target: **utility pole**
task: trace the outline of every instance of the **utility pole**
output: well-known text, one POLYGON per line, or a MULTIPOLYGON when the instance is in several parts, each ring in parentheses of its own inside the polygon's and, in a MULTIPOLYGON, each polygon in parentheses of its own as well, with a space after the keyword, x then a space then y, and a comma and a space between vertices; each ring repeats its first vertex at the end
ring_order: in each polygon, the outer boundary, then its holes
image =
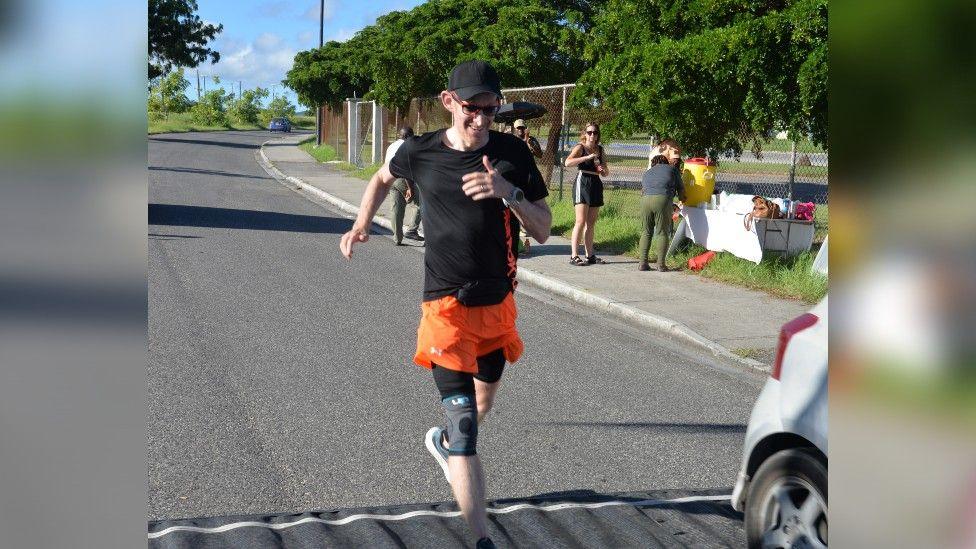
POLYGON ((242 81, 239 80, 239 98, 242 97, 242 81))
POLYGON ((197 99, 199 103, 201 93, 199 69, 196 69, 196 81, 197 99))
MULTIPOLYGON (((321 112, 322 108, 321 105, 316 105, 316 146, 321 146, 322 142, 321 121, 321 112)), ((319 48, 323 48, 324 24, 324 0, 320 0, 320 37, 319 48)))
POLYGON ((207 77, 205 74, 203 77, 203 89, 204 95, 206 92, 206 81, 207 77))

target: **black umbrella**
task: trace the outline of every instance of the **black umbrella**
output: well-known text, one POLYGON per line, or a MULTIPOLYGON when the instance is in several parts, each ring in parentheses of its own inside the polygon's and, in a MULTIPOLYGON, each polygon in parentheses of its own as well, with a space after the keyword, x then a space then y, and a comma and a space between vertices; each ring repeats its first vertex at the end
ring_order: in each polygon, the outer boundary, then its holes
POLYGON ((501 106, 494 118, 494 122, 499 123, 513 123, 515 120, 522 119, 528 120, 540 117, 547 113, 547 109, 542 105, 534 103, 522 101, 516 101, 511 103, 507 103, 501 106))

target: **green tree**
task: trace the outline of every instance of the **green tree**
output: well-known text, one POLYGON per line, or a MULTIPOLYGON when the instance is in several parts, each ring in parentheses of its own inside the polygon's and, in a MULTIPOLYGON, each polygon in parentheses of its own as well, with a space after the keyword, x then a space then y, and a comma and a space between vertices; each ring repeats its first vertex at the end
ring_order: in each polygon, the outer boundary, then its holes
POLYGON ((372 81, 366 70, 366 65, 354 61, 367 54, 371 46, 364 41, 368 27, 346 42, 329 41, 321 48, 300 52, 296 55, 293 66, 287 73, 282 83, 297 93, 300 103, 308 105, 328 105, 334 108, 339 108, 344 100, 357 94, 361 97, 372 85, 372 81))
MULTIPOLYGON (((235 97, 233 93, 228 94, 223 88, 217 87, 204 93, 200 99, 190 110, 192 119, 195 123, 212 126, 227 125, 226 110, 226 104, 235 97)), ((220 83, 219 77, 214 76, 213 80, 215 85, 220 83)))
POLYGON ((758 152, 767 135, 775 129, 786 129, 794 135, 810 134, 814 142, 826 146, 827 41, 827 0, 674 0, 666 2, 648 2, 640 0, 611 0, 598 17, 585 53, 592 66, 583 74, 572 96, 575 103, 584 106, 594 101, 614 114, 607 124, 608 134, 644 132, 676 138, 689 153, 699 154, 731 151, 737 154, 747 145, 758 152))
POLYGON ((296 91, 302 104, 327 104, 336 107, 354 92, 387 106, 405 110, 412 98, 435 94, 445 87, 450 69, 459 62, 473 58, 490 59, 506 86, 541 85, 575 81, 585 68, 581 54, 597 8, 604 1, 566 0, 445 0, 425 3, 410 10, 388 13, 344 43, 330 42, 322 48, 299 53, 283 84, 296 91))
POLYGON ((151 87, 147 105, 150 118, 163 118, 172 113, 183 113, 189 108, 190 103, 184 92, 189 83, 184 76, 184 70, 180 68, 163 77, 158 78, 155 84, 151 87))
POLYGON ((279 96, 272 100, 262 114, 262 118, 265 123, 269 122, 272 118, 281 117, 292 118, 296 112, 295 106, 291 104, 285 96, 279 96))
POLYGON ((227 114, 231 120, 244 124, 254 124, 258 123, 261 112, 261 101, 269 95, 269 91, 259 87, 253 90, 249 89, 242 92, 240 97, 230 100, 227 109, 227 114))
POLYGON ((206 46, 223 28, 222 24, 214 25, 203 23, 196 14, 197 4, 195 0, 149 0, 148 13, 148 76, 151 81, 166 74, 175 66, 195 67, 209 58, 212 63, 218 63, 220 54, 206 46))

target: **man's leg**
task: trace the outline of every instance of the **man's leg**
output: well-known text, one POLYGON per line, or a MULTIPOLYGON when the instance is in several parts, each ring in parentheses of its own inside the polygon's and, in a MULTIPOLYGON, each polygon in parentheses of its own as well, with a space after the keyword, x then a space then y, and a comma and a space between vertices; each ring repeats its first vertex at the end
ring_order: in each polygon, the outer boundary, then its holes
POLYGON ((492 407, 500 382, 490 383, 475 379, 475 385, 478 415, 477 415, 479 426, 483 423, 485 417, 492 407))
POLYGON ((505 366, 505 357, 502 349, 498 349, 477 358, 479 371, 474 378, 478 415, 478 424, 481 425, 486 415, 491 409, 500 384, 500 380, 505 366))
POLYGON ((415 191, 412 196, 411 201, 408 203, 412 205, 413 213, 407 227, 407 234, 417 235, 421 220, 420 201, 420 193, 415 191))
POLYGON ((447 460, 450 481, 453 493, 464 518, 478 539, 487 536, 487 524, 485 506, 485 494, 483 474, 480 459, 475 452, 476 445, 478 414, 477 410, 474 379, 472 375, 447 369, 434 365, 433 375, 447 415, 448 431, 448 442, 453 448, 447 460))
POLYGON ((406 181, 402 179, 397 179, 394 182, 390 192, 393 196, 392 213, 392 222, 394 233, 394 239, 397 245, 401 244, 403 237, 403 223, 406 205, 404 194, 406 187, 406 181))
POLYGON ((448 459, 452 490, 463 516, 478 540, 488 536, 486 513, 484 479, 479 455, 463 456, 450 455, 448 459))

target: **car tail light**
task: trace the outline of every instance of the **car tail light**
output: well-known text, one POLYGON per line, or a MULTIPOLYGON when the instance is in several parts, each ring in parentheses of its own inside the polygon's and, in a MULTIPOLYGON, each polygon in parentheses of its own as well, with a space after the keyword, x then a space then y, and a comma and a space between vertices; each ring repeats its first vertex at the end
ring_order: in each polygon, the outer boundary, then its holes
POLYGON ((815 315, 811 313, 806 313, 784 324, 780 331, 777 351, 771 374, 772 378, 779 380, 781 372, 783 358, 788 344, 791 338, 796 334, 812 326, 818 322, 819 318, 815 315))

